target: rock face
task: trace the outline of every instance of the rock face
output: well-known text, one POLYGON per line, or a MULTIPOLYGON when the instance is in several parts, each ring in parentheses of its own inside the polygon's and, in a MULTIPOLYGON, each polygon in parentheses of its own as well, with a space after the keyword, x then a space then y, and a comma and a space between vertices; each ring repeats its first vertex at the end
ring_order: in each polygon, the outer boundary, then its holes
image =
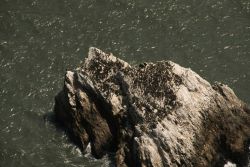
POLYGON ((246 165, 247 161, 248 147, 250 136, 250 111, 244 103, 238 99, 234 93, 228 86, 218 83, 212 86, 193 71, 182 67, 170 61, 162 61, 154 63, 145 63, 133 67, 124 61, 115 57, 111 54, 107 54, 95 48, 90 48, 88 57, 80 67, 73 71, 67 71, 65 76, 64 89, 55 97, 55 113, 58 120, 62 122, 78 144, 84 150, 89 142, 91 145, 92 153, 95 157, 100 158, 105 154, 109 152, 116 152, 116 166, 140 166, 144 167, 181 166, 221 166, 225 160, 229 160, 241 166, 246 165))

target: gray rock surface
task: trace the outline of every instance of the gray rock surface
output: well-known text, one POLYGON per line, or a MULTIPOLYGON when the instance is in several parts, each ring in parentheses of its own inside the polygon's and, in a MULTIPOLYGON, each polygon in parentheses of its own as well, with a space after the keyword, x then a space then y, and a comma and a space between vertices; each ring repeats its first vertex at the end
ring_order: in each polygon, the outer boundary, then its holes
POLYGON ((250 136, 250 112, 245 103, 238 99, 232 90, 227 86, 216 82, 213 86, 190 69, 184 68, 170 61, 162 61, 154 63, 146 63, 135 66, 131 66, 123 60, 117 58, 111 54, 107 54, 95 48, 90 48, 88 57, 82 65, 73 71, 67 71, 65 76, 64 89, 55 97, 55 113, 58 120, 64 124, 67 129, 84 151, 89 142, 91 145, 92 153, 95 157, 100 158, 108 152, 116 152, 116 166, 140 166, 144 167, 179 166, 222 166, 223 162, 229 160, 241 166, 245 166, 247 159, 248 147, 250 136))

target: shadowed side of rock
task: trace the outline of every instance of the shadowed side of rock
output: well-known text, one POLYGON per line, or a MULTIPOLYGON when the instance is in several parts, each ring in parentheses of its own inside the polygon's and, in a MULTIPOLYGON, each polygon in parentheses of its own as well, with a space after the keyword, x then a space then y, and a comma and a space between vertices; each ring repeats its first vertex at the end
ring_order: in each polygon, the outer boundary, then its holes
POLYGON ((245 103, 239 100, 231 89, 225 85, 218 83, 212 86, 193 71, 182 67, 170 61, 164 61, 153 63, 145 63, 138 66, 131 66, 123 60, 117 58, 111 54, 107 54, 95 48, 90 48, 88 57, 80 67, 73 71, 67 71, 65 77, 64 88, 55 98, 55 109, 56 117, 61 121, 76 140, 80 143, 80 147, 84 150, 89 142, 91 144, 92 152, 95 157, 100 158, 108 152, 116 152, 116 166, 215 166, 227 160, 234 162, 242 166, 246 164, 248 151, 246 145, 250 138, 250 113, 245 103))
MULTIPOLYGON (((94 90, 94 86, 81 79, 78 78, 77 73, 67 71, 65 78, 65 86, 63 91, 59 93, 56 97, 55 113, 59 121, 63 123, 65 127, 69 130, 73 137, 75 141, 79 142, 83 150, 87 147, 88 144, 91 140, 91 146, 92 152, 95 156, 100 158, 105 154, 105 150, 114 150, 113 143, 115 142, 113 136, 111 128, 109 127, 108 120, 102 116, 100 110, 104 109, 103 106, 108 107, 108 105, 102 104, 104 102, 102 100, 94 90), (86 82, 83 87, 81 84, 84 82, 86 82)), ((104 110, 109 110, 108 108, 104 110)))

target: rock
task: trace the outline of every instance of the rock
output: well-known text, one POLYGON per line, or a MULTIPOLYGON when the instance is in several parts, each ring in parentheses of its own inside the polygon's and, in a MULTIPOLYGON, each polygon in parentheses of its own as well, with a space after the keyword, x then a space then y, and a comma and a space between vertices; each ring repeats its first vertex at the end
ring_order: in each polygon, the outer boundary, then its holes
POLYGON ((88 57, 80 67, 73 71, 67 71, 65 76, 64 89, 55 97, 55 113, 58 120, 64 124, 67 129, 83 150, 90 142, 93 156, 99 158, 111 151, 116 153, 116 165, 120 167, 127 166, 157 167, 166 166, 219 166, 228 161, 243 166, 247 163, 247 150, 250 139, 250 111, 245 103, 240 100, 228 86, 217 82, 213 86, 194 72, 170 61, 162 61, 154 63, 146 63, 136 66, 131 66, 123 60, 117 58, 111 54, 107 54, 95 48, 90 48, 88 57))

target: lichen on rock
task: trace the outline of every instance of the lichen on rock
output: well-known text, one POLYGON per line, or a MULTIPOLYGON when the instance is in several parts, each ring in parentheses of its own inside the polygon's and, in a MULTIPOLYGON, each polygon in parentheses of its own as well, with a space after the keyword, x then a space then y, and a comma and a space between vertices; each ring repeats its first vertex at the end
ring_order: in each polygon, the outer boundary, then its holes
POLYGON ((144 63, 137 66, 131 66, 126 62, 116 57, 111 54, 107 54, 96 48, 90 48, 88 57, 81 66, 72 71, 67 71, 65 76, 64 89, 55 97, 55 113, 58 120, 64 124, 67 129, 84 151, 89 142, 91 145, 92 153, 95 157, 100 158, 108 152, 116 152, 116 166, 143 166, 147 167, 176 166, 213 166, 220 165, 225 161, 229 160, 241 166, 247 164, 247 150, 250 139, 250 111, 245 103, 238 99, 232 90, 228 86, 218 83, 212 85, 191 70, 182 67, 177 64, 170 61, 161 61, 154 63, 144 63))

